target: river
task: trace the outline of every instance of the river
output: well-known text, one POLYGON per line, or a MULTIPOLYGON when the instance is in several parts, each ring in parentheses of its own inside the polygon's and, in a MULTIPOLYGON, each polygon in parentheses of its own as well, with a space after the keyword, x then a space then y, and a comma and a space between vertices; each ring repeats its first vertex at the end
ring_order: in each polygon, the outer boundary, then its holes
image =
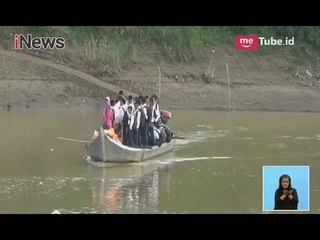
POLYGON ((85 143, 65 140, 58 138, 66 138, 89 141, 94 129, 98 127, 101 115, 98 110, 65 109, 57 110, 36 110, 28 109, 22 110, 0 111, 0 213, 50 213, 56 209, 63 213, 239 213, 271 213, 262 211, 263 200, 262 175, 262 166, 310 166, 310 186, 309 190, 310 210, 305 213, 320 213, 320 147, 320 113, 250 112, 173 111, 169 126, 179 136, 186 139, 177 139, 176 145, 173 151, 155 159, 143 163, 118 165, 107 168, 99 168, 85 162, 85 143))

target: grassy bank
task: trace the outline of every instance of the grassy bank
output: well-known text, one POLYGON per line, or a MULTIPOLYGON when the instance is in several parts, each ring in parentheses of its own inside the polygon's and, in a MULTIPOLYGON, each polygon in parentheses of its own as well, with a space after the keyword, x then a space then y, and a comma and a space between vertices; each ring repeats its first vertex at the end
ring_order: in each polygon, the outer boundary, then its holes
MULTIPOLYGON (((81 49, 82 58, 92 62, 96 60, 120 69, 127 66, 135 53, 136 46, 145 43, 155 44, 159 49, 163 57, 168 61, 188 62, 196 60, 201 54, 201 50, 214 45, 227 45, 233 46, 234 42, 234 37, 239 34, 257 34, 260 36, 280 38, 295 36, 295 44, 299 47, 291 48, 292 62, 298 64, 303 60, 303 47, 307 46, 317 50, 320 50, 320 27, 300 26, 293 27, 257 26, 244 27, 240 26, 216 26, 212 27, 206 26, 141 26, 102 27, 104 26, 84 27, 79 26, 69 27, 34 27, 1 27, 0 34, 4 39, 8 39, 9 47, 13 39, 9 37, 9 32, 31 33, 38 36, 64 36, 71 48, 77 49, 81 49)), ((276 50, 276 48, 267 48, 261 47, 258 54, 266 54, 270 51, 276 50)))

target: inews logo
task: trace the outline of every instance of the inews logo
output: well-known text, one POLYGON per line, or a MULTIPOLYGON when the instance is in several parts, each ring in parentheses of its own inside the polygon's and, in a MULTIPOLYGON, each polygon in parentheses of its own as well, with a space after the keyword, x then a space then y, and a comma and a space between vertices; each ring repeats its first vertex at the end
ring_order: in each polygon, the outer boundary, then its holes
POLYGON ((14 41, 13 46, 15 50, 29 49, 29 50, 33 49, 37 50, 41 49, 50 50, 56 49, 61 50, 65 47, 65 39, 61 37, 33 37, 32 34, 27 34, 26 36, 22 34, 14 34, 14 41))
POLYGON ((244 50, 254 51, 258 50, 258 46, 290 46, 294 45, 294 37, 291 38, 285 37, 285 39, 276 39, 272 37, 268 38, 264 37, 258 37, 258 35, 252 34, 250 35, 237 35, 235 39, 235 46, 237 49, 244 50))

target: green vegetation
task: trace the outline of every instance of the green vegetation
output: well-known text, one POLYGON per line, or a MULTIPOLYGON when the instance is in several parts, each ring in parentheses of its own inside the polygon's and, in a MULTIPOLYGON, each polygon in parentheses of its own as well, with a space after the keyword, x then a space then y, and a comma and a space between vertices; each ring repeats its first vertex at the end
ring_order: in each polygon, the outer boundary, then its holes
MULTIPOLYGON (((279 27, 273 26, 252 26, 248 27, 238 26, 141 26, 123 26, 119 27, 113 26, 102 27, 104 26, 66 27, 34 27, 24 27, 24 31, 37 35, 55 36, 59 35, 67 38, 67 42, 73 46, 82 49, 85 57, 91 60, 97 59, 109 64, 120 68, 125 66, 129 63, 133 56, 137 45, 143 43, 155 44, 160 49, 163 56, 170 61, 179 61, 186 62, 195 60, 205 48, 216 44, 229 46, 234 44, 234 37, 239 34, 257 34, 261 36, 279 38, 295 36, 295 44, 306 45, 320 51, 320 27, 305 26, 283 26, 279 27)), ((259 54, 263 54, 273 51, 269 48, 260 47, 259 54)), ((295 48, 292 53, 301 59, 301 53, 295 48)), ((13 27, 21 30, 22 27, 13 27)), ((292 60, 298 63, 299 60, 292 60)), ((10 27, 3 27, 9 29, 10 27)))

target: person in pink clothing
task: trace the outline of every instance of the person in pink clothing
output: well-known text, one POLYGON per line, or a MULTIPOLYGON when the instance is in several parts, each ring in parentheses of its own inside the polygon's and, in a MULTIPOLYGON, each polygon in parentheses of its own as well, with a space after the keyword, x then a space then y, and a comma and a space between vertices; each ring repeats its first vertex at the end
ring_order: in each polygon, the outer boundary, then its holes
POLYGON ((108 97, 106 97, 105 100, 105 105, 103 111, 103 129, 107 129, 107 130, 113 127, 114 115, 114 110, 113 110, 110 102, 110 98, 108 97))

